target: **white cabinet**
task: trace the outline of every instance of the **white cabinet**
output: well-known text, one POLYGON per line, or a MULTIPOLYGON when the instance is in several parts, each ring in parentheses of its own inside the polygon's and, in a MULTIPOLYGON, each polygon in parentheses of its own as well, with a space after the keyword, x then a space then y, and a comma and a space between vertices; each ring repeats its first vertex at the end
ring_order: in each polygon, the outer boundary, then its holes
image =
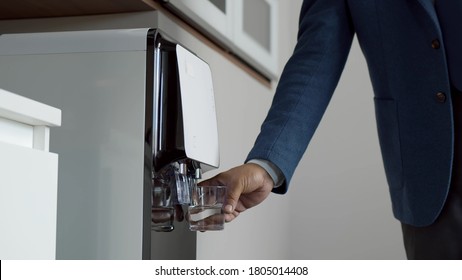
POLYGON ((197 24, 205 28, 212 33, 212 35, 217 37, 222 40, 231 38, 233 23, 233 18, 234 8, 233 1, 223 0, 196 0, 192 1, 188 0, 172 0, 167 1, 174 6, 177 10, 197 24))
POLYGON ((0 223, 1 227, 0 236, 0 259, 55 259, 56 255, 57 188, 58 155, 48 152, 49 142, 49 126, 59 126, 61 122, 61 111, 57 109, 0 89, 0 223))
POLYGON ((270 78, 276 78, 278 71, 278 0, 197 0, 193 1, 189 0, 167 0, 168 4, 181 15, 193 22, 193 24, 198 25, 232 52, 247 62, 256 69, 270 78))
POLYGON ((250 1, 238 0, 233 0, 235 7, 234 36, 234 40, 238 46, 243 52, 243 56, 248 60, 254 59, 258 68, 266 69, 271 76, 275 77, 278 71, 278 0, 254 0, 250 1))

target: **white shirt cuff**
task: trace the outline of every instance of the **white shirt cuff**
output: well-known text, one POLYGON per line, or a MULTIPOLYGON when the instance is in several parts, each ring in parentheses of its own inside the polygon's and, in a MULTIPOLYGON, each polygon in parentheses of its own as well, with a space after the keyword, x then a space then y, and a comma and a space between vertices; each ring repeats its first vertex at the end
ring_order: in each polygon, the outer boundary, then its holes
POLYGON ((274 188, 280 187, 284 182, 285 178, 281 170, 275 165, 271 162, 267 160, 259 159, 253 159, 248 161, 248 163, 253 163, 258 165, 264 169, 269 174, 272 179, 274 183, 274 188))

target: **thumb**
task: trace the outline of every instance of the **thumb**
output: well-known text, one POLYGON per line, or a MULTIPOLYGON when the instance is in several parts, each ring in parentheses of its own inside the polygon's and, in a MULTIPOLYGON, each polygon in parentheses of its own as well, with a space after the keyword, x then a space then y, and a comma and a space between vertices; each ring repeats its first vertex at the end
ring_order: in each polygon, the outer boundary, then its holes
POLYGON ((227 186, 227 199, 226 204, 224 208, 224 212, 228 214, 233 214, 236 208, 239 201, 239 199, 242 193, 244 188, 242 184, 236 183, 238 184, 231 184, 227 186))

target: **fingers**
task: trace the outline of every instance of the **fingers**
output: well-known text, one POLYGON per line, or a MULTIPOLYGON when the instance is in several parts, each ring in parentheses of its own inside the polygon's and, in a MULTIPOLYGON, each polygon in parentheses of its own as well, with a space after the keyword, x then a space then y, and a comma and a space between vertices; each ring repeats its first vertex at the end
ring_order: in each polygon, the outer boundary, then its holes
POLYGON ((232 215, 237 216, 236 213, 236 207, 239 201, 243 188, 243 187, 238 185, 236 186, 231 186, 227 188, 227 199, 226 204, 224 208, 224 212, 232 215))
POLYGON ((228 222, 226 223, 233 221, 239 214, 239 212, 235 211, 234 212, 226 214, 225 212, 225 222, 228 222))
POLYGON ((203 182, 199 183, 199 185, 205 186, 218 185, 222 185, 227 187, 227 197, 226 202, 224 208, 224 212, 227 214, 233 215, 233 213, 239 200, 241 194, 244 188, 239 182, 242 180, 236 180, 236 175, 232 173, 232 170, 221 173, 203 182))
POLYGON ((200 185, 222 185, 227 187, 227 198, 224 207, 225 219, 228 223, 233 220, 242 212, 249 208, 256 206, 265 199, 270 192, 273 186, 273 182, 271 178, 268 174, 265 169, 255 164, 249 163, 231 169, 225 172, 219 174, 208 180, 201 182, 200 185))
POLYGON ((232 214, 233 212, 233 207, 232 205, 228 203, 229 204, 226 204, 224 208, 224 212, 227 214, 232 214))
POLYGON ((227 172, 223 172, 207 180, 201 182, 197 185, 203 186, 222 185, 227 187, 227 196, 225 204, 223 209, 225 216, 225 222, 230 222, 236 218, 239 214, 235 209, 239 199, 240 195, 239 189, 243 188, 237 188, 234 186, 232 181, 233 177, 228 175, 227 172))

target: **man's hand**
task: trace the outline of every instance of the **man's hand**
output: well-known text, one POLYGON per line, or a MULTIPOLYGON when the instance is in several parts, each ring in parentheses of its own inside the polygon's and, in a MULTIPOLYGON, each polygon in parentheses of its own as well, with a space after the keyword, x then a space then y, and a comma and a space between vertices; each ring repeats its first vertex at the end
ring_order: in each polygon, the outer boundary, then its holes
POLYGON ((200 183, 200 185, 222 185, 227 187, 227 201, 224 209, 226 222, 230 222, 245 210, 257 205, 267 198, 267 197, 273 188, 274 184, 273 180, 265 170, 257 164, 249 163, 233 168, 225 172, 221 173, 210 179, 200 183))

